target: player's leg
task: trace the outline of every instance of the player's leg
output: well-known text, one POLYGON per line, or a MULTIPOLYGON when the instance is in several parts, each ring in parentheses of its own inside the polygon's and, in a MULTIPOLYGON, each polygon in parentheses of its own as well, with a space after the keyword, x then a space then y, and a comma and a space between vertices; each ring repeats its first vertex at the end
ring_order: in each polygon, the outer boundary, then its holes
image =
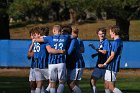
POLYGON ((105 80, 105 76, 106 70, 104 69, 102 69, 102 75, 104 79, 104 83, 105 93, 112 93, 110 89, 109 91, 109 82, 105 80))
POLYGON ((59 63, 58 65, 57 63, 58 75, 59 85, 57 89, 57 93, 63 93, 64 91, 64 86, 66 79, 66 64, 64 63, 59 63))
POLYGON ((78 84, 77 86, 78 82, 76 81, 81 80, 81 77, 83 72, 81 70, 81 73, 79 68, 76 69, 76 68, 72 70, 71 69, 70 79, 69 83, 70 81, 69 85, 73 92, 76 93, 82 93, 80 88, 78 84))
POLYGON ((116 72, 111 71, 107 70, 106 71, 105 76, 105 80, 108 81, 109 89, 110 90, 114 93, 122 93, 120 89, 119 91, 119 89, 115 87, 116 75, 117 75, 116 72))
POLYGON ((43 93, 43 90, 47 93, 50 91, 49 76, 49 72, 47 68, 45 69, 40 69, 41 72, 45 79, 46 82, 47 80, 48 84, 48 85, 46 89, 45 88, 44 90, 42 85, 42 93, 43 93))
POLYGON ((33 68, 30 68, 29 79, 30 85, 31 93, 35 93, 36 85, 35 73, 33 68))
POLYGON ((92 93, 97 93, 96 82, 96 81, 102 77, 102 74, 101 69, 97 68, 94 68, 94 69, 92 73, 90 81, 91 89, 92 93))
POLYGON ((56 93, 56 88, 57 74, 57 64, 49 64, 49 73, 50 87, 50 93, 56 93))
POLYGON ((41 93, 42 85, 43 87, 43 82, 45 79, 41 73, 39 68, 35 68, 36 83, 37 84, 36 88, 35 93, 41 93))

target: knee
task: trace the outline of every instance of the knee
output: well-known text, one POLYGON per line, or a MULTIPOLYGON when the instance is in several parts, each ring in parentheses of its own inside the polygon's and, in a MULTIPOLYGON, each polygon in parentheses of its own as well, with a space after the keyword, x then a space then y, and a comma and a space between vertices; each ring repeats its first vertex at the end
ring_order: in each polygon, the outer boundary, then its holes
POLYGON ((73 89, 75 85, 76 85, 74 81, 72 81, 69 85, 71 89, 73 89))
POLYGON ((90 83, 93 87, 94 86, 96 85, 96 82, 93 76, 92 78, 91 76, 90 83))

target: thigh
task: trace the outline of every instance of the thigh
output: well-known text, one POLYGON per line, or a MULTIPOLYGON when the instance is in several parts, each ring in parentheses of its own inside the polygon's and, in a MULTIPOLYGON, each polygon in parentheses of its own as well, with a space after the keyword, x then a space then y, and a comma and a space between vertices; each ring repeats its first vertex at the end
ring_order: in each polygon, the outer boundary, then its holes
POLYGON ((29 79, 29 81, 36 81, 34 69, 32 68, 30 68, 29 79))
POLYGON ((70 80, 81 80, 81 78, 83 74, 83 68, 76 68, 74 69, 73 69, 69 71, 70 75, 70 77, 69 75, 70 80))
POLYGON ((36 81, 40 81, 45 80, 45 79, 41 72, 39 68, 35 68, 34 72, 35 70, 35 73, 36 81))
POLYGON ((59 63, 58 65, 57 63, 58 76, 59 81, 60 80, 64 80, 65 82, 66 78, 66 64, 64 63, 59 63))
POLYGON ((48 69, 40 69, 41 72, 45 79, 48 80, 49 78, 49 74, 48 69))
POLYGON ((49 77, 50 81, 55 82, 57 81, 57 73, 58 75, 57 68, 57 64, 49 64, 49 77))
MULTIPOLYGON (((102 74, 103 70, 98 68, 94 68, 94 69, 91 76, 95 78, 94 79, 98 80, 99 79, 103 77, 104 77, 104 76, 103 72, 102 74)), ((105 71, 105 70, 104 69, 104 71, 105 71)))
POLYGON ((106 69, 105 76, 105 80, 108 81, 112 82, 116 81, 116 74, 117 76, 116 72, 111 71, 107 70, 106 69))

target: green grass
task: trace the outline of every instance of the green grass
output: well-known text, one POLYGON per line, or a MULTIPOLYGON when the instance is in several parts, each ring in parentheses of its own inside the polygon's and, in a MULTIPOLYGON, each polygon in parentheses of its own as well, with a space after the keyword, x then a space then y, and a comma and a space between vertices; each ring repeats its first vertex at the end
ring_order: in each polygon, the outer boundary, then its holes
MULTIPOLYGON (((28 79, 28 77, 0 77, 0 93, 29 93, 30 91, 28 79)), ((116 81, 116 86, 124 92, 122 93, 140 93, 140 79, 137 77, 131 78, 127 78, 129 77, 125 78, 124 77, 122 78, 118 78, 117 83, 116 81)), ((82 93, 91 93, 90 87, 89 84, 89 77, 86 78, 84 77, 81 82, 80 84, 81 90, 82 88, 82 93)), ((101 80, 100 79, 97 83, 98 93, 104 93, 103 81, 101 80)), ((70 93, 68 89, 67 85, 66 85, 64 93, 70 93)))
MULTIPOLYGON (((76 24, 80 31, 79 36, 80 39, 85 40, 98 40, 98 37, 96 33, 96 30, 101 27, 107 27, 111 25, 114 25, 115 24, 115 20, 111 19, 113 20, 98 21, 95 23, 85 23, 80 25, 76 24)), ((43 23, 32 24, 24 25, 20 27, 19 27, 15 25, 15 27, 10 27, 10 39, 30 39, 29 32, 30 29, 35 26, 48 26, 50 29, 50 34, 52 31, 51 32, 52 28, 53 25, 58 23, 59 24, 68 24, 67 20, 66 22, 58 22, 60 23, 56 22, 45 23, 41 24, 43 23)), ((129 34, 130 40, 140 40, 140 25, 139 27, 140 23, 140 20, 132 20, 131 22, 130 20, 129 34)), ((107 38, 110 39, 111 39, 109 34, 109 30, 107 33, 107 38)))

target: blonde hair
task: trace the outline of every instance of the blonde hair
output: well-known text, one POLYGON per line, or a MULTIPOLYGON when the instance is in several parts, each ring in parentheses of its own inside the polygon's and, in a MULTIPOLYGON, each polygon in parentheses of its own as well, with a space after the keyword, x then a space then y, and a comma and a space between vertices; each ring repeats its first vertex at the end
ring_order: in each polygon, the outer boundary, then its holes
POLYGON ((78 30, 77 26, 72 26, 72 32, 76 34, 80 33, 79 32, 79 28, 78 30))

